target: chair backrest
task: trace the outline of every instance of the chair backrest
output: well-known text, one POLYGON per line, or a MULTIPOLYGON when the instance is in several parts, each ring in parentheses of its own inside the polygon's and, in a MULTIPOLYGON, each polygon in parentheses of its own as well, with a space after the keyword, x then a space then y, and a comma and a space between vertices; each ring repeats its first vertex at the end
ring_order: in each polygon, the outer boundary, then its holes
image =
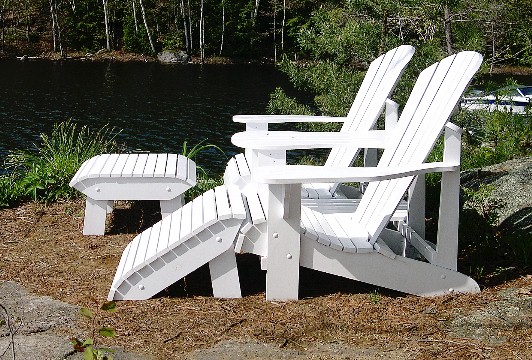
MULTIPOLYGON (((371 63, 368 69, 345 121, 341 129, 344 132, 367 131, 373 128, 379 117, 382 112, 386 99, 390 96, 406 66, 414 54, 415 50, 411 45, 402 45, 387 52, 376 59, 371 63)), ((356 149, 349 147, 337 147, 332 149, 324 166, 346 167, 351 166, 355 159, 360 149, 356 149)))
MULTIPOLYGON (((399 167, 409 164, 420 164, 424 162, 435 144, 445 125, 468 85, 482 62, 482 56, 475 52, 466 51, 448 57, 424 70, 420 75, 404 108, 394 132, 396 135, 386 147, 379 162, 377 167, 399 167)), ((372 243, 376 241, 378 236, 391 217, 411 183, 414 177, 374 182, 370 183, 354 215, 354 221, 359 223, 367 229, 372 243)))

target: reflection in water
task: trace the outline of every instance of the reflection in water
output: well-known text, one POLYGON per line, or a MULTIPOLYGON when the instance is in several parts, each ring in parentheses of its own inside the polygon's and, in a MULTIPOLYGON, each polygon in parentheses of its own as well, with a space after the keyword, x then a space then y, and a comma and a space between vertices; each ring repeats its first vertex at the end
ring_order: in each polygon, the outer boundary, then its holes
MULTIPOLYGON (((130 148, 155 152, 180 152, 183 141, 194 144, 204 139, 219 146, 230 155, 239 150, 230 145, 230 137, 234 132, 243 130, 243 124, 234 124, 231 119, 233 114, 254 113, 264 113, 270 92, 277 86, 289 87, 287 79, 272 66, 244 65, 189 65, 165 66, 154 63, 20 62, 16 61, 1 61, 0 66, 0 118, 2 122, 0 129, 0 158, 4 158, 8 150, 32 147, 41 132, 49 132, 53 124, 70 118, 78 124, 98 128, 108 123, 124 130, 119 138, 130 148)), ((222 172, 227 159, 213 151, 204 154, 199 160, 207 168, 222 172)))

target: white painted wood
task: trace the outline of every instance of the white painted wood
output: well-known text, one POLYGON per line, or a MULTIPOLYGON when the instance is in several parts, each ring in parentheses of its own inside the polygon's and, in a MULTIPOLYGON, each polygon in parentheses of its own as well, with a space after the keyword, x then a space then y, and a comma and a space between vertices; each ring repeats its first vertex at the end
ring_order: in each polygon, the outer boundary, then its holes
MULTIPOLYGON (((179 155, 180 166, 178 168, 178 154, 102 154, 85 161, 69 184, 94 201, 106 201, 108 205, 107 212, 112 212, 112 205, 115 200, 160 200, 161 214, 164 218, 182 206, 183 200, 183 193, 195 184, 195 162, 179 155)), ((92 210, 88 210, 89 218, 85 219, 85 226, 91 227, 90 221, 103 221, 101 216, 90 216, 92 210)), ((102 224, 94 224, 94 230, 84 230, 88 233, 101 233, 102 224)))
POLYGON ((145 177, 153 177, 154 175, 158 155, 156 154, 151 154, 153 153, 149 154, 148 155, 144 168, 142 176, 145 177))
MULTIPOLYGON (((440 212, 438 224, 437 253, 438 254, 436 264, 453 270, 457 270, 458 240, 459 208, 460 174, 459 168, 455 171, 442 174, 440 197, 440 212)), ((461 132, 459 128, 446 127, 445 132, 445 136, 444 161, 459 161, 461 152, 461 132)))
POLYGON ((178 154, 168 154, 167 157, 165 173, 165 177, 175 178, 177 173, 178 154))
POLYGON ((204 213, 203 206, 203 195, 196 198, 192 201, 192 214, 191 225, 192 233, 195 235, 199 233, 202 229, 204 220, 203 217, 204 213))
POLYGON ((301 122, 322 122, 326 123, 331 122, 343 122, 347 119, 343 117, 315 116, 301 115, 233 115, 233 121, 236 122, 250 124, 259 124, 278 123, 301 122))
POLYGON ((225 220, 231 218, 232 214, 228 198, 227 189, 223 186, 219 186, 214 189, 216 206, 217 216, 219 220, 225 220))
POLYGON ((214 297, 221 298, 238 298, 242 297, 241 294, 240 284, 236 260, 234 249, 230 248, 209 262, 209 267, 214 297))
POLYGON ((123 169, 122 174, 124 176, 132 176, 139 154, 130 154, 128 157, 123 169))
POLYGON ((301 242, 301 266, 343 277, 403 292, 421 296, 432 296, 463 292, 476 292, 480 291, 478 284, 472 279, 460 273, 424 262, 402 257, 391 258, 375 252, 367 254, 352 254, 345 252, 340 252, 311 240, 303 238, 301 242))
POLYGON ((180 195, 170 200, 160 200, 159 203, 160 203, 161 217, 164 218, 174 212, 182 206, 184 201, 183 196, 184 195, 180 195))
POLYGON ((119 154, 118 158, 116 161, 110 174, 111 177, 118 177, 122 176, 122 173, 126 163, 130 155, 131 154, 119 154))
POLYGON ((110 177, 111 175, 112 169, 114 168, 115 164, 118 159, 119 155, 117 154, 110 154, 105 164, 100 172, 99 176, 102 177, 110 177))
POLYGON ((268 212, 268 227, 267 232, 268 250, 268 268, 266 278, 266 299, 271 301, 274 300, 294 300, 298 298, 299 277, 300 225, 301 214, 300 199, 301 190, 300 185, 269 185, 268 212), (287 218, 285 216, 285 206, 289 206, 290 212, 287 218))
POLYGON ((243 177, 251 175, 250 170, 245 157, 244 154, 237 154, 235 157, 236 162, 240 176, 244 176, 243 177))
POLYGON ((168 156, 168 154, 157 154, 157 158, 156 163, 153 174, 154 177, 165 177, 167 164, 168 156))
POLYGON ((231 208, 232 214, 234 218, 242 220, 246 218, 246 212, 242 198, 242 194, 240 192, 236 187, 232 186, 228 186, 227 189, 231 208))
POLYGON ((384 130, 373 130, 369 131, 360 131, 356 133, 336 132, 307 132, 285 131, 263 131, 241 132, 234 134, 231 138, 231 142, 235 145, 244 148, 252 148, 258 150, 272 151, 302 149, 330 148, 339 146, 352 147, 352 143, 365 148, 384 148, 387 144, 388 136, 384 130))
POLYGON ((182 218, 183 212, 185 207, 191 207, 190 203, 189 203, 175 212, 170 216, 171 225, 168 239, 164 242, 166 242, 166 247, 161 248, 161 246, 158 247, 158 252, 165 253, 170 250, 176 247, 181 243, 181 230, 182 218))
POLYGON ((144 174, 144 169, 146 165, 146 163, 148 159, 148 154, 139 154, 137 158, 137 160, 133 169, 132 176, 135 177, 142 177, 144 174))
POLYGON ((196 184, 196 166, 195 162, 187 158, 187 181, 192 183, 195 184, 196 184))
POLYGON ((107 211, 107 202, 95 200, 87 197, 86 202, 84 222, 83 233, 85 235, 103 235, 105 232, 105 223, 107 211))

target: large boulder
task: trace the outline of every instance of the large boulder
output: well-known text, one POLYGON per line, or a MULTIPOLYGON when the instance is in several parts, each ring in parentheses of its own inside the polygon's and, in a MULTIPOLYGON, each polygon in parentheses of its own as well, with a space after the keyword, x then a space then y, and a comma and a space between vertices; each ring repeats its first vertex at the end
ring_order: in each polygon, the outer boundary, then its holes
POLYGON ((163 51, 157 55, 158 59, 161 63, 169 64, 176 63, 188 63, 190 59, 190 57, 186 52, 182 51, 163 51))

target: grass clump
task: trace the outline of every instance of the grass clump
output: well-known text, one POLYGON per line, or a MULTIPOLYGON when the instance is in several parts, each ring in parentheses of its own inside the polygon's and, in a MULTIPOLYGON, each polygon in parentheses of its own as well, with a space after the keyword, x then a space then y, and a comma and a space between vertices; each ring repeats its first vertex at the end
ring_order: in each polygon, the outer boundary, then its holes
POLYGON ((0 177, 0 206, 12 206, 19 202, 31 199, 48 203, 63 198, 72 198, 80 194, 69 186, 69 182, 84 161, 98 154, 117 151, 120 147, 116 141, 116 137, 120 132, 106 125, 94 132, 86 126, 79 127, 71 121, 65 121, 54 125, 51 135, 41 133, 41 143, 30 150, 20 150, 12 151, 7 157, 4 165, 9 174, 0 177))

